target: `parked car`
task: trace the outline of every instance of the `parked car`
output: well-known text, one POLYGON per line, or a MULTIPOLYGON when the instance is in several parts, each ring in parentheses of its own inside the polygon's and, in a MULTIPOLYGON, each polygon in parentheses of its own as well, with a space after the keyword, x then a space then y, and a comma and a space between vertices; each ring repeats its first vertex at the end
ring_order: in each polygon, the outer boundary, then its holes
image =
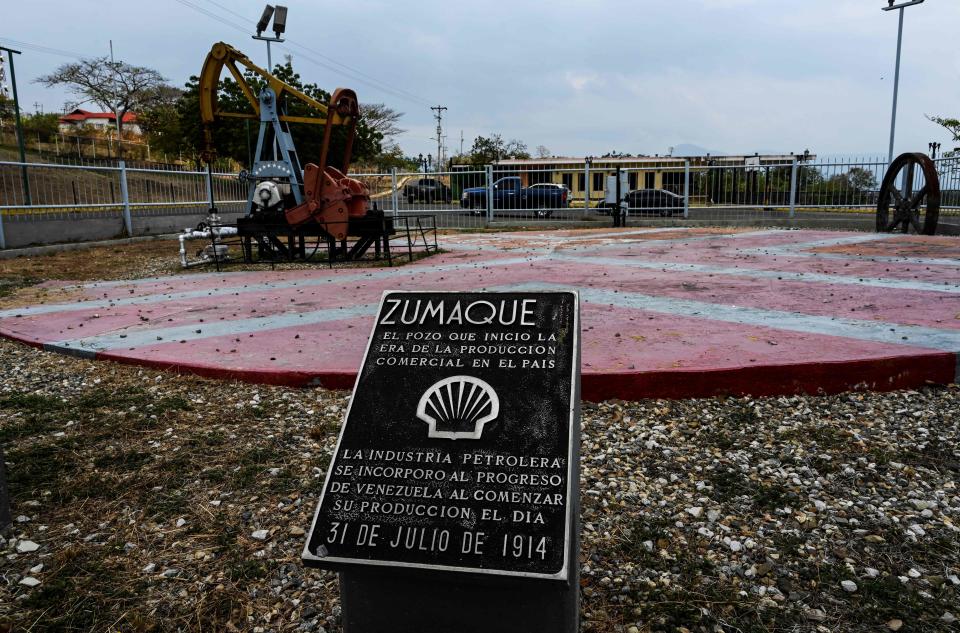
MULTIPOLYGON (((534 209, 538 217, 550 217, 554 209, 565 208, 568 203, 568 196, 567 189, 562 186, 556 186, 545 183, 524 188, 519 177, 504 177, 493 183, 493 208, 517 210, 522 209, 534 209)), ((463 190, 460 202, 462 208, 474 210, 479 214, 486 208, 487 187, 475 187, 463 190)))
MULTIPOLYGON (((624 196, 629 211, 636 211, 642 214, 648 214, 657 213, 661 216, 671 216, 678 211, 682 212, 684 205, 684 197, 675 193, 661 189, 639 189, 630 191, 624 196)), ((598 212, 609 215, 615 206, 613 203, 603 201, 598 206, 598 212)))
POLYGON ((562 209, 567 207, 572 196, 572 193, 566 185, 555 183, 540 183, 529 186, 529 190, 548 189, 559 189, 562 193, 562 209))
POLYGON ((403 188, 403 195, 407 202, 412 204, 416 201, 435 202, 435 201, 450 202, 452 197, 450 188, 438 179, 434 178, 413 178, 406 183, 403 188))

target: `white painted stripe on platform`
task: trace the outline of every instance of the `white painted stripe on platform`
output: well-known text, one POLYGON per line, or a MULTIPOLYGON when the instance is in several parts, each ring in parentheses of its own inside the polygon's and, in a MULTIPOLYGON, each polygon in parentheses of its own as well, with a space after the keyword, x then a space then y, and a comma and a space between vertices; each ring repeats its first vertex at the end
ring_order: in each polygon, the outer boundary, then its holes
MULTIPOLYGON (((19 316, 23 317, 44 314, 137 305, 146 305, 171 301, 181 301, 231 295, 273 291, 292 288, 309 288, 331 284, 376 280, 395 277, 409 277, 418 273, 433 274, 527 263, 537 258, 531 257, 515 257, 427 267, 403 267, 368 270, 361 273, 345 275, 332 275, 320 278, 306 278, 295 281, 264 282, 167 293, 159 292, 141 296, 135 296, 113 299, 100 299, 57 304, 45 304, 27 307, 0 310, 0 319, 19 316)), ((135 284, 137 280, 131 280, 130 284, 135 284)))
POLYGON ((740 254, 763 256, 767 257, 776 256, 791 258, 798 257, 831 260, 860 261, 880 263, 905 264, 924 266, 937 266, 960 267, 960 259, 946 258, 931 258, 896 256, 872 255, 865 255, 803 251, 799 251, 792 248, 772 247, 758 247, 739 251, 740 254))
POLYGON ((374 314, 379 304, 363 304, 337 309, 326 309, 299 313, 292 312, 262 317, 163 328, 120 331, 96 336, 58 341, 44 344, 44 350, 59 351, 81 356, 93 356, 97 352, 126 348, 133 348, 185 341, 189 342, 222 336, 234 335, 238 336, 296 326, 308 326, 314 324, 355 318, 374 314))
POLYGON ((780 245, 769 247, 756 247, 748 249, 739 250, 739 254, 766 256, 801 257, 822 259, 851 260, 900 264, 930 265, 955 267, 960 266, 960 259, 954 258, 934 258, 834 253, 811 252, 815 249, 854 244, 889 239, 900 236, 896 234, 870 234, 780 245))
MULTIPOLYGON (((654 246, 668 244, 715 240, 738 239, 746 237, 758 237, 774 234, 787 233, 788 231, 767 229, 763 230, 729 234, 704 235, 656 240, 628 239, 632 236, 656 233, 692 231, 689 227, 672 227, 614 233, 599 233, 586 236, 564 237, 529 237, 531 242, 539 240, 556 243, 550 246, 531 247, 519 245, 508 249, 496 244, 475 244, 468 241, 460 243, 445 243, 444 249, 461 252, 480 252, 518 250, 534 254, 548 254, 556 251, 556 247, 571 243, 575 245, 579 242, 600 239, 607 239, 606 243, 585 245, 592 250, 619 248, 637 246, 654 246), (615 241, 614 237, 624 238, 615 241)), ((517 238, 517 233, 509 233, 510 237, 499 238, 504 241, 517 238)), ((485 236, 476 239, 479 241, 489 239, 485 236)), ((575 246, 569 250, 577 250, 575 246)))
MULTIPOLYGON (((655 247, 660 245, 681 244, 706 241, 739 239, 747 237, 753 238, 772 235, 775 231, 767 230, 731 234, 701 235, 675 238, 659 239, 640 239, 608 240, 600 244, 591 244, 585 245, 585 249, 596 250, 607 250, 621 248, 631 248, 639 246, 648 247, 655 247)), ((575 246, 567 250, 578 250, 579 247, 575 246)))
POLYGON ((462 241, 446 241, 443 247, 446 250, 462 252, 481 252, 519 250, 529 253, 538 254, 546 254, 552 252, 555 246, 531 246, 530 244, 538 241, 550 244, 558 244, 605 238, 617 236, 621 237, 690 229, 682 228, 658 228, 642 229, 612 233, 603 233, 573 236, 563 236, 520 234, 515 232, 486 234, 475 236, 465 236, 462 241), (519 238, 524 240, 523 244, 507 247, 496 242, 508 242, 519 238))
POLYGON ((237 276, 251 273, 257 271, 241 271, 204 272, 185 272, 179 275, 170 275, 131 279, 121 279, 89 282, 65 286, 65 288, 76 288, 89 289, 106 288, 127 285, 134 283, 148 283, 181 282, 184 280, 201 280, 218 277, 226 279, 232 276, 237 276))
MULTIPOLYGON (((960 352, 960 330, 949 330, 877 321, 827 317, 794 312, 721 304, 591 288, 577 289, 587 303, 610 305, 659 313, 820 335, 834 336, 872 342, 918 347, 955 353, 960 352)), ((562 284, 538 283, 523 283, 519 284, 498 286, 490 290, 509 290, 524 291, 570 289, 562 284)))
POLYGON ((866 233, 862 234, 849 235, 806 242, 797 242, 786 245, 786 248, 793 249, 802 249, 821 248, 862 243, 867 242, 891 239, 895 234, 877 233, 866 233))
POLYGON ((923 291, 953 294, 960 294, 960 283, 943 282, 939 283, 886 278, 858 277, 809 272, 796 272, 714 266, 702 264, 690 264, 636 260, 632 258, 598 257, 580 257, 555 253, 548 259, 606 266, 630 267, 654 270, 737 276, 751 278, 850 285, 914 291, 923 291))

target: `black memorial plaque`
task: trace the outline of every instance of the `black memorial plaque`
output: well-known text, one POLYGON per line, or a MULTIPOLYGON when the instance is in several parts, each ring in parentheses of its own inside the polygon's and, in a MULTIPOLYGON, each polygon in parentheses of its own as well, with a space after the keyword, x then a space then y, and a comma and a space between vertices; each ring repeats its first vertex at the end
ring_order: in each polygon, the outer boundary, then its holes
POLYGON ((486 292, 464 293, 389 292, 384 295, 303 554, 307 565, 343 570, 357 565, 439 570, 569 581, 577 494, 579 337, 578 298, 575 292, 486 292))

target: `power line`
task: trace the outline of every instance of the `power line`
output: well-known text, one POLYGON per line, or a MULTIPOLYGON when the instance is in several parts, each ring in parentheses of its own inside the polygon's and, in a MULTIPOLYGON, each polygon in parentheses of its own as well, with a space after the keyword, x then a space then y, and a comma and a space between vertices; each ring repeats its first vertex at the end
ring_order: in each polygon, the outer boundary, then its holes
MULTIPOLYGON (((368 80, 356 77, 351 77, 345 71, 316 60, 310 58, 310 56, 301 51, 297 51, 290 48, 290 44, 314 54, 323 56, 322 55, 292 40, 287 39, 287 45, 280 46, 315 64, 340 74, 345 75, 356 81, 360 82, 391 95, 409 101, 422 105, 427 105, 431 102, 398 88, 393 88, 374 79, 368 80)), ((359 71, 353 71, 360 74, 359 71)))
POLYGON ((18 40, 6 37, 0 37, 0 42, 6 42, 18 47, 43 53, 69 57, 80 59, 83 55, 77 52, 60 49, 18 40))
MULTIPOLYGON (((282 46, 287 50, 298 55, 307 61, 336 73, 346 76, 353 80, 395 97, 425 105, 429 102, 413 94, 391 86, 379 80, 330 58, 301 44, 288 40, 288 42, 314 55, 320 56, 330 60, 342 68, 336 67, 318 60, 303 52, 294 50, 287 46, 282 46)), ((182 5, 195 10, 209 17, 242 33, 247 34, 249 30, 246 26, 240 25, 200 6, 189 0, 176 0, 182 5)), ((236 17, 246 20, 249 19, 212 0, 206 0, 212 4, 236 17)))
MULTIPOLYGON (((356 68, 352 67, 337 60, 316 50, 311 48, 299 41, 287 38, 287 46, 282 47, 290 50, 289 46, 294 45, 339 67, 344 70, 339 70, 325 65, 323 66, 339 72, 346 71, 353 74, 367 79, 375 83, 392 92, 402 95, 411 100, 425 104, 429 103, 420 96, 400 88, 387 83, 356 68)), ((236 17, 247 21, 249 18, 214 0, 207 0, 205 1, 236 17)))

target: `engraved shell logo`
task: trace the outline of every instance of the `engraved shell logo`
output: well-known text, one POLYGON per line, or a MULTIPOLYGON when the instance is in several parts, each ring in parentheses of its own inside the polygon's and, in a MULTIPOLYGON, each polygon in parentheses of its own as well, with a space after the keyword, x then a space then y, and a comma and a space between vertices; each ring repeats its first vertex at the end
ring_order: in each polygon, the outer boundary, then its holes
POLYGON ((431 386, 422 396, 417 407, 416 416, 428 424, 428 437, 446 439, 480 439, 485 424, 496 419, 499 413, 499 399, 493 387, 481 379, 470 376, 452 376, 439 381, 431 386))

